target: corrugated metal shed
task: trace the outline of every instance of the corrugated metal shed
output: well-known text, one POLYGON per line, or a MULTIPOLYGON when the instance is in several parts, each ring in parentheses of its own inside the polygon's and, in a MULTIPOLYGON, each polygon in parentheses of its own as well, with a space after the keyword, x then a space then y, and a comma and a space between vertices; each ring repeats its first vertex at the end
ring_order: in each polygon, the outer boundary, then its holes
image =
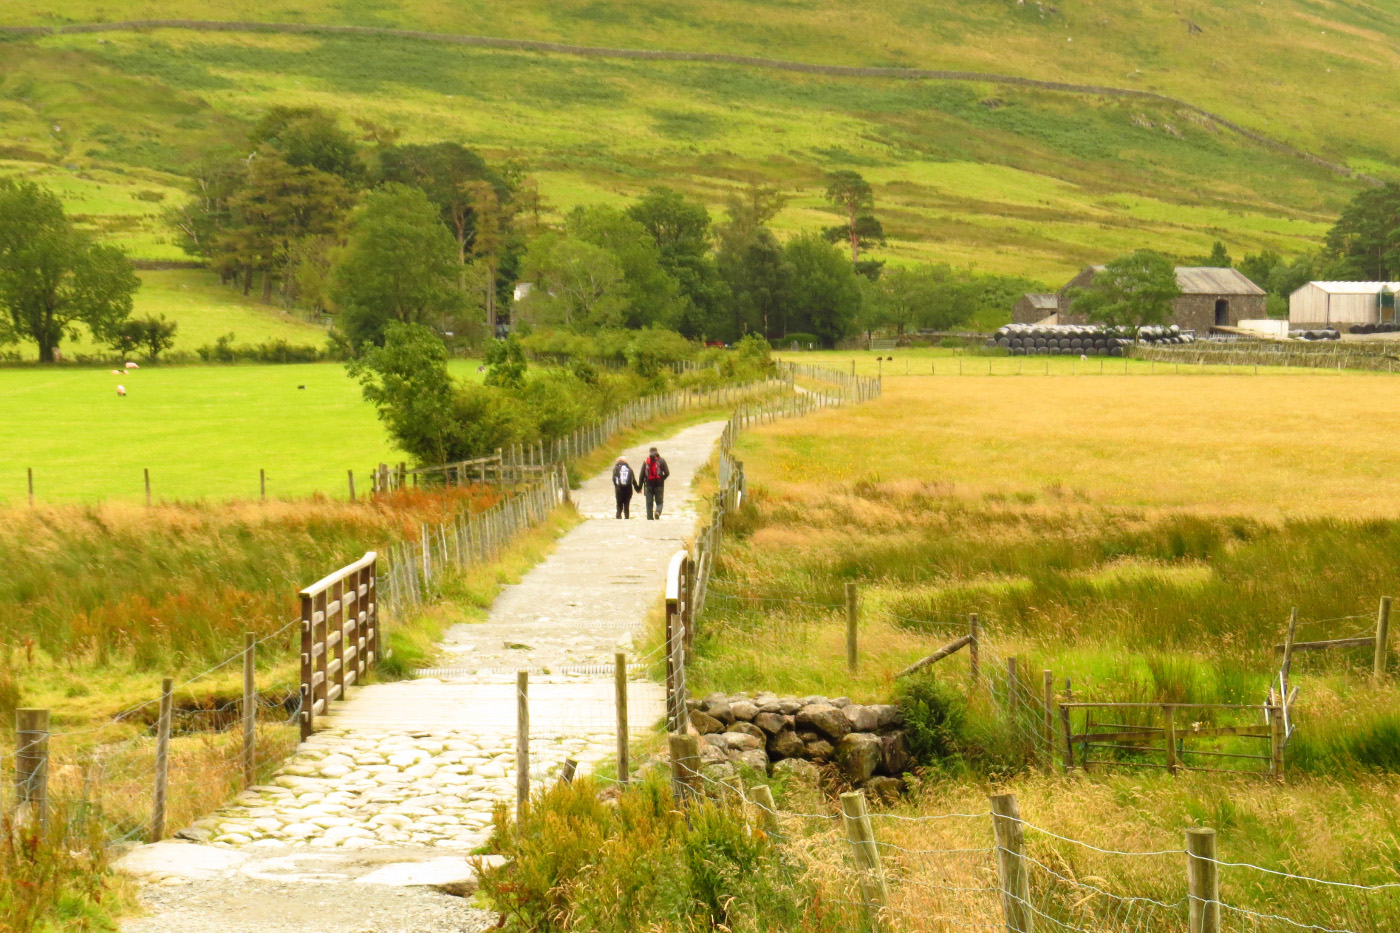
POLYGON ((1381 321, 1383 310, 1393 315, 1393 302, 1383 309, 1382 292, 1400 293, 1400 282, 1367 282, 1315 281, 1307 284, 1294 291, 1289 298, 1289 322, 1296 325, 1341 325, 1357 323, 1375 323, 1381 321))
POLYGON ((1177 282, 1183 294, 1236 295, 1264 296, 1266 292, 1236 269, 1225 267, 1176 267, 1175 271, 1177 282))

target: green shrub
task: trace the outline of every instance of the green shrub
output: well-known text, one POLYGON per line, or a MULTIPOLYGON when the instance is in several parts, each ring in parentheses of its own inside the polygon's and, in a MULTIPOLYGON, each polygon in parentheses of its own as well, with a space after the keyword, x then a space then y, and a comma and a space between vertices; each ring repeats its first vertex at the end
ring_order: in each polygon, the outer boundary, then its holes
POLYGON ((589 777, 555 785, 533 797, 525 820, 517 826, 502 806, 496 810, 491 847, 508 861, 481 873, 481 894, 502 916, 506 931, 588 931, 592 933, 632 933, 637 930, 754 933, 799 929, 813 933, 853 929, 849 917, 839 916, 768 835, 748 823, 742 811, 704 801, 683 811, 676 807, 666 775, 653 773, 610 801, 600 799, 601 784, 589 777))
POLYGON ((901 708, 911 752, 919 765, 930 765, 960 755, 964 741, 967 723, 967 700, 956 690, 939 682, 930 671, 910 678, 900 683, 897 700, 901 708))
POLYGON ((939 340, 939 346, 943 348, 956 349, 967 347, 967 343, 963 338, 952 336, 945 336, 939 340))
POLYGON ((821 348, 822 344, 820 339, 817 335, 808 333, 790 333, 781 338, 772 340, 771 344, 774 349, 783 350, 789 349, 795 341, 800 349, 821 348))

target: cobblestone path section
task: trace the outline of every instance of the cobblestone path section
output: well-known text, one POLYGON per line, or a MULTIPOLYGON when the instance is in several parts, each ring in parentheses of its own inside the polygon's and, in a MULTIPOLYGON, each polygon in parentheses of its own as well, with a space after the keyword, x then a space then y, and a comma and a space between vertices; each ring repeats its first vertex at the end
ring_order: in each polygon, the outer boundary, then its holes
MULTIPOLYGON (((657 444, 672 470, 662 519, 647 522, 641 495, 636 496, 631 521, 617 521, 609 469, 585 482, 574 498, 586 520, 559 540, 556 550, 498 598, 485 622, 453 626, 444 639, 444 667, 416 680, 354 689, 348 701, 334 705, 322 730, 306 742, 268 785, 252 788, 225 808, 184 834, 220 847, 263 850, 413 847, 469 851, 485 840, 494 804, 515 801, 516 670, 530 670, 531 774, 537 780, 550 780, 567 757, 579 761, 581 773, 615 753, 613 663, 618 646, 632 657, 648 613, 663 593, 667 563, 694 527, 696 516, 691 487, 696 470, 709 458, 725 422, 693 426, 657 444)), ((663 688, 634 672, 629 697, 631 730, 647 730, 664 714, 663 688)), ((646 446, 624 452, 635 471, 645 457, 646 446)))

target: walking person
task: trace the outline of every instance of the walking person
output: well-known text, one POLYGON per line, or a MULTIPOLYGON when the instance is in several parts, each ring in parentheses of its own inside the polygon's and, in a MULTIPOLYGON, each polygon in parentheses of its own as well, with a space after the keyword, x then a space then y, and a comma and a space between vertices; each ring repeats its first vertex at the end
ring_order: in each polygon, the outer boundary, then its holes
POLYGON ((659 519, 662 511, 665 480, 669 477, 669 468, 665 460, 660 456, 656 447, 650 447, 648 456, 641 467, 640 486, 644 492, 648 520, 659 519))
POLYGON ((615 463, 612 473, 612 477, 615 493, 617 511, 616 519, 630 518, 630 504, 635 486, 636 478, 625 458, 620 455, 615 463))

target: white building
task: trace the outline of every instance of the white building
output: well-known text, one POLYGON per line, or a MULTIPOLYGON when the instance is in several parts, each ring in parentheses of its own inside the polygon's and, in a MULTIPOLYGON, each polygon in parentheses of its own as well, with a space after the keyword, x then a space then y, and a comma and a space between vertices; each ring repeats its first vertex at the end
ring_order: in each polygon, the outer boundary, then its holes
POLYGON ((1395 294, 1400 291, 1400 282, 1367 282, 1315 281, 1298 288, 1289 297, 1289 321, 1292 328, 1336 327, 1395 320, 1395 294))

